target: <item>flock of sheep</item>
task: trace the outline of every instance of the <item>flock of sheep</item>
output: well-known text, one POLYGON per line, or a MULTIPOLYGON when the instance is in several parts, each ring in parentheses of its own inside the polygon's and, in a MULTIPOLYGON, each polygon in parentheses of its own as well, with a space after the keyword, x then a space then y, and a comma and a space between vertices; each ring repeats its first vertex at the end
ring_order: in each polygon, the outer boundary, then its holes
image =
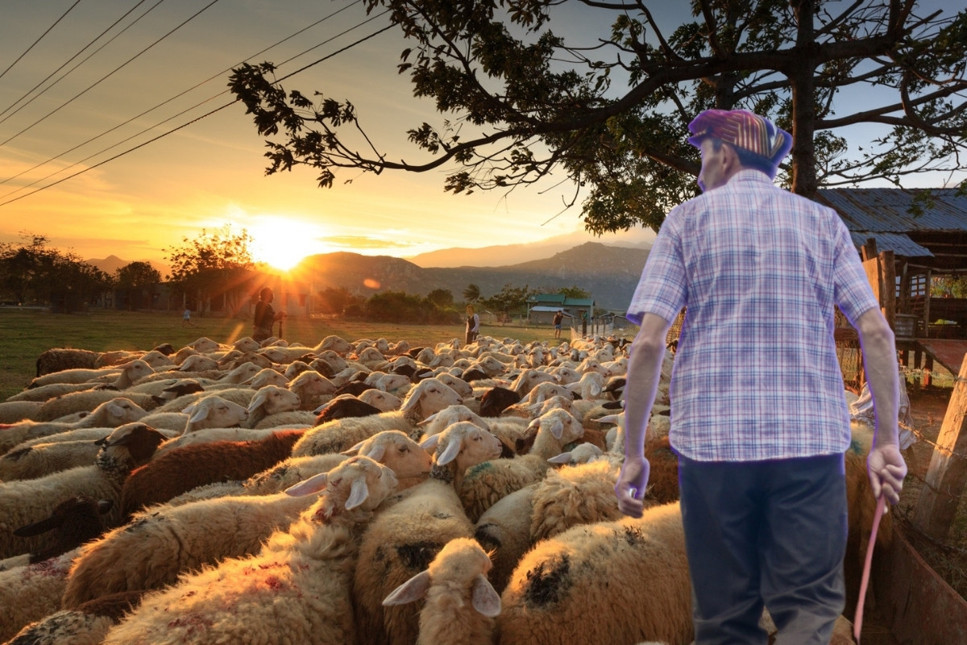
MULTIPOLYGON (((621 517, 613 490, 622 459, 620 398, 628 359, 623 345, 599 339, 531 343, 482 337, 469 346, 456 340, 431 347, 329 336, 313 347, 244 338, 228 345, 202 338, 181 349, 98 353, 75 349, 50 349, 38 359, 38 375, 26 389, 0 404, 0 643, 150 643, 491 644, 692 642, 690 588, 677 495, 677 462, 667 443, 667 385, 673 354, 669 353, 647 440, 652 473, 646 497, 652 504, 640 520, 621 517)), ((872 514, 860 436, 848 456, 851 548, 861 552, 872 514)), ((844 619, 836 642, 852 642, 844 619)))

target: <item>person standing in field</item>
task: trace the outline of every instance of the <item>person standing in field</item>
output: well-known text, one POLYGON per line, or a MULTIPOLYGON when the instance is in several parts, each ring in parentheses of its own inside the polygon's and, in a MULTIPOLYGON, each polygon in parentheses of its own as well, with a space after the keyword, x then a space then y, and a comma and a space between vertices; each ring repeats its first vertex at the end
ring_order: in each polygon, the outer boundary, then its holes
POLYGON ((466 308, 467 319, 466 317, 466 344, 468 345, 476 341, 479 334, 480 322, 479 315, 475 313, 474 307, 469 304, 466 308))
POLYGON ((186 307, 183 313, 183 326, 194 326, 191 320, 191 312, 190 308, 186 307))
POLYGON ((275 312, 271 304, 275 298, 271 288, 266 287, 261 289, 259 302, 256 304, 254 318, 253 340, 261 342, 273 335, 272 329, 274 322, 283 318, 285 312, 275 312))
POLYGON ((555 314, 553 318, 554 332, 554 338, 560 338, 562 330, 562 324, 564 315, 563 310, 558 310, 555 314))
POLYGON ((875 436, 867 464, 873 495, 897 503, 907 469, 899 450, 897 415, 899 384, 894 336, 872 292, 849 234, 836 212, 772 185, 779 163, 791 147, 792 137, 764 117, 742 110, 706 110, 689 123, 690 142, 700 149, 702 164, 698 182, 704 194, 671 209, 657 237, 628 310, 628 318, 641 327, 632 345, 627 376, 625 461, 615 488, 622 513, 640 517, 650 468, 644 456, 645 427, 654 401, 670 323, 686 307, 671 379, 671 444, 679 457, 681 507, 692 586, 695 644, 767 643, 758 622, 764 605, 777 625, 779 643, 826 643, 846 601, 842 566, 848 530, 843 453, 851 443, 849 420, 833 334, 835 308, 839 308, 857 329, 876 410, 875 436))

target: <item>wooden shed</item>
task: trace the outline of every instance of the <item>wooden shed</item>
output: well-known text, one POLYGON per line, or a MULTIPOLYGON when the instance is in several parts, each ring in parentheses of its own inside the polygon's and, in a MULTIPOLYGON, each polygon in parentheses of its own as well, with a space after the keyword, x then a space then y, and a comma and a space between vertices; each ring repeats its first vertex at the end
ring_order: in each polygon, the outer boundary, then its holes
POLYGON ((913 352, 913 367, 919 367, 922 358, 928 368, 935 359, 956 376, 967 348, 967 299, 930 296, 931 279, 938 275, 967 275, 967 194, 955 189, 840 188, 819 190, 815 200, 835 209, 844 221, 865 261, 874 263, 868 266, 871 282, 879 286, 881 304, 896 333, 898 346, 904 359, 913 352))

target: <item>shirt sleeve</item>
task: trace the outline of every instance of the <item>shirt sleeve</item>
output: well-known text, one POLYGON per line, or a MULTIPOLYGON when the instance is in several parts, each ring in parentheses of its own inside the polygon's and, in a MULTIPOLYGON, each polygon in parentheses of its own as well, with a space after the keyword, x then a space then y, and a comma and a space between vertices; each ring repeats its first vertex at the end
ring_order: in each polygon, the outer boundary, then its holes
POLYGON ((673 321, 687 301, 687 285, 679 226, 680 218, 676 209, 668 215, 650 251, 639 282, 627 311, 626 318, 639 326, 645 313, 652 313, 658 315, 667 321, 673 321))
POLYGON ((835 213, 832 217, 834 229, 833 236, 836 245, 835 252, 834 279, 836 305, 854 326, 858 318, 869 309, 879 307, 879 303, 872 290, 862 263, 845 225, 835 213))

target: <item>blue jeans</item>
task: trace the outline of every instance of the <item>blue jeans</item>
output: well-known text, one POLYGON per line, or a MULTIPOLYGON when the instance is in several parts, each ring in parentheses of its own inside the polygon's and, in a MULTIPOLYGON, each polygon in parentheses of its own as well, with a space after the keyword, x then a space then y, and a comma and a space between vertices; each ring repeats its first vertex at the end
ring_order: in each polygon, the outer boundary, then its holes
POLYGON ((679 457, 679 469, 682 513, 693 592, 693 617, 696 645, 766 644, 767 636, 757 625, 764 605, 769 611, 779 631, 777 644, 828 644, 834 623, 845 607, 843 563, 847 537, 847 508, 843 454, 807 458, 756 462, 701 462, 679 457))

